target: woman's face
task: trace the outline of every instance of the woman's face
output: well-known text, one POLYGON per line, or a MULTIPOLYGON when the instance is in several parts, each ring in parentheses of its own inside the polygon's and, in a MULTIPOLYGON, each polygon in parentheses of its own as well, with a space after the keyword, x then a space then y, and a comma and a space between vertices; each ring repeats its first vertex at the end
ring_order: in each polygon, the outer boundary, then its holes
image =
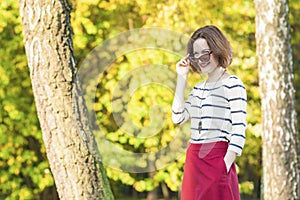
POLYGON ((193 45, 193 50, 194 54, 193 56, 197 61, 197 65, 201 70, 202 73, 207 74, 211 73, 212 72, 218 67, 218 63, 214 55, 214 54, 209 47, 206 40, 202 38, 200 38, 196 40, 193 45), (198 59, 196 58, 200 58, 200 60, 198 59), (203 61, 200 61, 201 60, 203 61))

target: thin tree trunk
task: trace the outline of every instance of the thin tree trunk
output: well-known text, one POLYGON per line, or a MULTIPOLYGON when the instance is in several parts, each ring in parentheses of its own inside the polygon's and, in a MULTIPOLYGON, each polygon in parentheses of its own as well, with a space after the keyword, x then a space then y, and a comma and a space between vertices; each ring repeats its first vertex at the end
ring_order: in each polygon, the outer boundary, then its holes
POLYGON ((169 199, 170 197, 168 189, 165 183, 163 181, 161 184, 161 187, 164 199, 169 199))
MULTIPOLYGON (((148 192, 147 194, 147 198, 145 199, 150 200, 157 200, 158 198, 158 189, 157 188, 153 189, 154 190, 148 192)), ((149 161, 148 164, 149 171, 148 173, 148 177, 152 179, 154 178, 155 173, 154 169, 155 171, 155 166, 153 162, 149 161)))
POLYGON ((262 139, 263 141, 263 200, 299 199, 299 173, 297 157, 298 134, 296 126, 297 122, 295 107, 295 92, 293 84, 294 80, 293 74, 292 55, 290 40, 288 14, 288 0, 255 0, 256 10, 256 33, 257 49, 261 94, 262 103, 263 131, 262 139))
POLYGON ((157 200, 158 198, 158 189, 156 188, 153 190, 148 192, 147 195, 147 200, 157 200))
POLYGON ((113 199, 113 197, 101 160, 94 137, 89 127, 85 103, 82 96, 79 82, 75 74, 76 70, 72 46, 72 32, 70 22, 70 7, 67 0, 47 0, 41 1, 33 0, 20 0, 20 11, 22 22, 25 46, 36 105, 48 158, 60 199, 70 200, 71 199, 113 199))

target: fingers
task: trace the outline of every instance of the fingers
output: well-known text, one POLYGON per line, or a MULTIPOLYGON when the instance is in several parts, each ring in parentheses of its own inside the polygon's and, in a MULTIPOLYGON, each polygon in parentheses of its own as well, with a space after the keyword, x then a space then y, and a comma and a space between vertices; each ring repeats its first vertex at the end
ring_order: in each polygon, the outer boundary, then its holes
POLYGON ((183 74, 187 74, 189 71, 190 62, 188 58, 189 54, 188 54, 179 61, 178 62, 176 65, 176 67, 177 73, 183 75, 183 74))
POLYGON ((184 58, 184 59, 188 59, 189 55, 188 53, 184 58))
POLYGON ((178 63, 178 66, 181 67, 189 67, 190 63, 189 58, 188 60, 189 54, 186 55, 186 56, 181 59, 178 63))

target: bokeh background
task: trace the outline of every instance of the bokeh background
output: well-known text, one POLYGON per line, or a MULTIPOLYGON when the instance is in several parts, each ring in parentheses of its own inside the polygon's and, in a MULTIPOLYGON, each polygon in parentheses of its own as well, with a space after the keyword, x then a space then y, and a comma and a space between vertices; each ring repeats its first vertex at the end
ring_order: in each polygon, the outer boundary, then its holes
MULTIPOLYGON (((246 87, 248 96, 246 143, 242 156, 237 159, 238 173, 242 199, 259 199, 261 194, 261 139, 262 125, 257 63, 255 51, 255 13, 254 0, 215 0, 211 1, 199 0, 182 1, 178 0, 149 1, 141 0, 71 0, 74 50, 77 61, 79 67, 89 53, 103 42, 124 32, 139 28, 156 27, 178 32, 188 37, 192 34, 195 29, 208 24, 213 24, 217 26, 226 34, 232 45, 234 52, 234 60, 228 72, 238 75, 243 81, 246 87)), ((176 74, 171 72, 175 69, 175 64, 180 58, 180 54, 176 54, 176 49, 172 52, 156 49, 141 49, 137 51, 129 52, 115 59, 102 74, 98 82, 94 107, 97 120, 106 138, 114 144, 131 152, 151 152, 167 146, 174 140, 175 133, 182 132, 183 137, 181 146, 186 142, 184 138, 189 134, 188 127, 176 127, 171 120, 171 107, 176 78, 176 74), (138 87, 146 78, 170 79, 169 88, 161 84, 154 84, 138 87), (121 124, 127 124, 126 131, 114 119, 114 113, 127 113, 121 124), (161 66, 171 70, 159 74, 159 70, 149 70, 144 66, 154 67, 161 66), (145 77, 134 78, 132 71, 138 68, 143 71, 145 77), (135 88, 133 95, 127 95, 123 91, 131 87, 135 88), (156 130, 155 135, 142 127, 150 127, 151 131, 156 130), (141 134, 146 137, 132 137, 132 134, 141 134), (137 132, 144 129, 143 133, 137 132)), ((0 0, 0 161, 0 199, 12 200, 17 199, 58 199, 53 178, 48 163, 39 123, 36 112, 22 36, 22 28, 20 24, 19 5, 17 1, 9 0, 0 0)), ((106 166, 106 172, 116 199, 146 199, 150 194, 155 194, 162 199, 177 199, 181 182, 185 157, 183 152, 182 156, 178 156, 162 169, 141 173, 133 173, 119 170, 106 166)), ((300 56, 300 5, 298 0, 290 0, 289 2, 296 95, 297 112, 300 113, 300 56)), ((193 73, 189 79, 189 86, 192 86, 206 77, 193 73)), ((124 164, 134 162, 133 160, 123 160, 124 164)), ((160 163, 167 158, 161 157, 160 163)), ((164 43, 164 39, 158 42, 164 43)))

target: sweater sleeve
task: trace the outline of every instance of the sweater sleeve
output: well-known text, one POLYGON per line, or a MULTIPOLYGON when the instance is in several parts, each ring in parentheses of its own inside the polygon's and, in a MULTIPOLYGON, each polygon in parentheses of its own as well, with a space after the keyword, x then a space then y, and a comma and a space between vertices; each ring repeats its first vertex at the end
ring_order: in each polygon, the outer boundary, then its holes
POLYGON ((186 102, 184 103, 179 104, 175 103, 175 99, 174 99, 172 107, 172 121, 176 124, 182 124, 188 121, 190 117, 190 112, 191 102, 190 102, 192 95, 192 93, 191 93, 188 98, 186 102))
POLYGON ((178 76, 176 89, 172 106, 172 121, 176 124, 182 124, 189 120, 190 116, 190 112, 191 102, 192 92, 189 96, 186 102, 184 102, 184 92, 186 85, 186 80, 187 76, 178 76))
POLYGON ((228 99, 231 113, 232 127, 230 134, 231 132, 231 137, 228 149, 229 150, 236 152, 239 157, 242 153, 242 152, 245 142, 246 136, 245 138, 246 120, 246 109, 247 101, 246 90, 242 81, 237 77, 234 76, 230 78, 230 83, 227 88, 228 90, 228 99))

